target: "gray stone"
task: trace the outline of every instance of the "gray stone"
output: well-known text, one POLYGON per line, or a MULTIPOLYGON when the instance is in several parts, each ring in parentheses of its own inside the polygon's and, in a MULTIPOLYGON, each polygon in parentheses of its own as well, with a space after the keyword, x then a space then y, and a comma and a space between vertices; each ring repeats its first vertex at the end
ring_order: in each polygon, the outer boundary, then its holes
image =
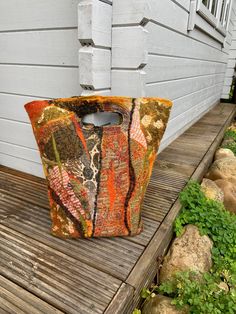
POLYGON ((219 188, 215 182, 209 179, 204 178, 201 184, 201 186, 202 190, 207 198, 211 199, 221 202, 225 201, 224 200, 224 195, 223 191, 219 188))
POLYGON ((236 158, 234 157, 226 157, 228 158, 218 159, 220 160, 215 160, 206 176, 207 178, 212 180, 214 181, 220 179, 227 180, 236 179, 236 158))
POLYGON ((172 303, 171 305, 172 299, 161 295, 156 295, 156 296, 150 299, 144 306, 142 310, 142 314, 187 314, 188 312, 188 308, 186 307, 182 310, 177 310, 177 309, 174 304, 173 306, 172 303))
POLYGON ((229 292, 229 285, 228 287, 227 283, 223 282, 220 282, 218 286, 219 288, 227 293, 229 292))
POLYGON ((187 225, 182 235, 174 240, 164 260, 164 262, 160 271, 160 282, 162 283, 167 280, 174 276, 177 272, 184 271, 195 271, 200 277, 202 273, 209 271, 212 265, 211 251, 213 244, 207 235, 201 236, 197 227, 193 225, 187 225))
POLYGON ((229 157, 232 158, 236 158, 234 155, 234 154, 230 149, 224 148, 220 148, 216 151, 215 156, 215 160, 217 160, 229 157))
POLYGON ((227 210, 232 212, 236 214, 236 185, 234 181, 225 180, 219 179, 221 180, 216 180, 215 182, 219 188, 223 191, 224 195, 224 205, 227 210))

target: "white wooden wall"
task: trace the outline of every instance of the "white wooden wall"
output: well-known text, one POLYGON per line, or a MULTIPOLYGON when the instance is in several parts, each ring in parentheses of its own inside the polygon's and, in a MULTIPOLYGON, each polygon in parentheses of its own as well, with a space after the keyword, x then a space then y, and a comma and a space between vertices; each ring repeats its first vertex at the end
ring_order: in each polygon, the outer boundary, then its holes
POLYGON ((45 99, 70 96, 91 93, 101 93, 106 94, 110 93, 111 23, 111 0, 105 2, 98 0, 20 0, 0 0, 0 163, 7 166, 39 176, 43 176, 42 168, 39 155, 28 117, 23 106, 27 102, 37 99, 45 99))
POLYGON ((228 69, 233 69, 232 52, 236 48, 233 30, 236 9, 233 9, 227 37, 224 49, 220 41, 220 34, 215 39, 200 30, 207 26, 207 31, 214 36, 214 30, 199 16, 195 16, 196 24, 192 31, 188 31, 190 14, 190 0, 39 0, 0 0, 0 164, 1 164, 43 177, 39 156, 28 118, 22 105, 31 100, 94 94, 140 96, 157 96, 169 98, 175 102, 166 134, 161 145, 161 150, 213 106, 220 98, 225 78, 223 96, 227 91, 228 78, 231 74, 226 69, 229 48, 231 47, 228 69), (229 45, 233 35, 233 46, 229 45))
MULTIPOLYGON (((220 100, 228 56, 228 48, 231 39, 228 33, 225 49, 220 42, 223 38, 202 18, 197 13, 194 17, 195 28, 188 32, 190 15, 190 0, 113 0, 112 71, 112 94, 116 95, 147 96, 156 96, 168 98, 174 101, 174 104, 167 130, 161 144, 160 151, 165 147, 220 100), (201 30, 207 28, 208 33, 216 36, 216 40, 201 30)), ((191 14, 192 23, 193 17, 191 14)))
POLYGON ((231 87, 232 82, 232 78, 234 74, 234 69, 236 65, 236 1, 234 1, 233 4, 231 13, 231 17, 229 25, 229 30, 227 39, 227 43, 229 51, 229 56, 226 70, 225 75, 224 84, 222 92, 221 98, 225 99, 229 99, 229 95, 231 87))

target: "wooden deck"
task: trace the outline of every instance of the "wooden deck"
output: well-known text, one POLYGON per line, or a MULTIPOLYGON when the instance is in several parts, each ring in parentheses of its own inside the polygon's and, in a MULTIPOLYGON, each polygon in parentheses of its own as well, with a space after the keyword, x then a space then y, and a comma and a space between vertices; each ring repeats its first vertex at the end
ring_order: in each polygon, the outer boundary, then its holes
POLYGON ((140 300, 139 295, 141 288, 150 284, 156 274, 158 262, 168 247, 172 236, 172 224, 180 208, 178 195, 190 178, 200 179, 211 161, 215 150, 222 138, 225 129, 235 113, 235 105, 229 104, 220 104, 208 113, 160 154, 156 163, 143 206, 143 217, 145 224, 144 232, 140 235, 135 237, 80 240, 61 240, 50 235, 49 230, 50 226, 49 211, 45 181, 41 179, 1 166, 0 173, 0 313, 21 314, 82 313, 130 314, 140 300))

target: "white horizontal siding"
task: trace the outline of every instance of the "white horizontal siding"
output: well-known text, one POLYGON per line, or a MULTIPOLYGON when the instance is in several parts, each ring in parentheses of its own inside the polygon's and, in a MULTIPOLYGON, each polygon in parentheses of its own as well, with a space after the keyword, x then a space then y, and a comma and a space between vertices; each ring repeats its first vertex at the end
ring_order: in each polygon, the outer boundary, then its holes
POLYGON ((0 93, 0 118, 10 119, 12 120, 24 122, 28 122, 29 124, 29 119, 27 114, 25 110, 23 108, 24 104, 38 99, 38 97, 34 97, 17 95, 2 93, 0 93))
POLYGON ((41 161, 40 156, 37 149, 33 149, 29 148, 16 144, 0 141, 0 153, 4 153, 8 155, 15 156, 16 156, 22 159, 27 160, 32 162, 41 164, 41 161))
MULTIPOLYGON (((189 35, 188 37, 196 40, 204 44, 206 49, 207 45, 215 48, 221 51, 222 51, 222 44, 214 39, 214 38, 209 36, 208 34, 201 31, 199 31, 199 29, 195 27, 190 33, 189 31, 189 35)), ((226 57, 227 59, 227 54, 226 57)))
MULTIPOLYGON (((226 69, 227 59, 227 55, 223 50, 218 48, 218 44, 214 45, 205 43, 206 37, 203 42, 199 40, 200 36, 196 36, 196 29, 194 38, 182 34, 177 34, 172 30, 153 24, 149 24, 147 27, 149 31, 148 49, 149 53, 148 62, 146 68, 146 96, 159 96, 169 98, 173 100, 173 107, 167 129, 161 145, 160 150, 164 149, 167 145, 182 133, 187 128, 198 119, 216 103, 220 98, 226 69)), ((198 30, 199 34, 202 31, 198 30)))
POLYGON ((28 148, 37 149, 37 145, 32 131, 31 125, 28 123, 23 123, 21 122, 4 119, 0 119, 1 126, 0 141, 6 142, 11 144, 15 144, 21 146, 27 147, 28 148))
POLYGON ((159 151, 161 151, 170 144, 173 140, 177 138, 186 130, 197 121, 214 106, 219 102, 220 93, 217 94, 212 96, 208 99, 203 102, 202 104, 200 103, 194 108, 192 108, 188 111, 184 112, 179 116, 169 122, 166 132, 161 143, 159 151))
POLYGON ((192 108, 199 105, 199 104, 212 96, 214 96, 220 92, 218 91, 222 89, 222 83, 224 82, 220 82, 220 83, 197 91, 193 93, 191 93, 186 96, 181 97, 173 101, 173 107, 171 112, 170 119, 171 120, 175 119, 178 116, 192 108))
POLYGON ((225 75, 223 88, 221 96, 221 98, 225 99, 229 99, 230 89, 231 91, 232 80, 234 73, 234 68, 236 64, 236 16, 235 12, 236 8, 236 4, 234 0, 232 7, 231 16, 231 17, 229 25, 229 29, 230 35, 227 36, 227 45, 229 56, 229 58, 227 64, 225 75))
MULTIPOLYGON (((199 17, 196 22, 200 26, 189 33, 187 30, 190 0, 167 0, 163 1, 149 0, 92 0, 40 0, 22 0, 20 6, 17 0, 1 0, 0 5, 0 46, 4 48, 0 52, 0 163, 36 175, 43 176, 38 150, 29 121, 23 106, 27 102, 37 99, 64 97, 82 94, 107 94, 134 96, 158 96, 172 99, 174 104, 167 130, 161 145, 161 150, 219 101, 223 86, 223 95, 227 94, 232 78, 232 70, 234 66, 236 47, 235 25, 236 19, 234 6, 224 49, 216 39, 216 32, 199 17), (212 37, 201 31, 199 27, 207 27, 212 37), (81 6, 77 15, 78 2, 81 6), (91 47, 84 47, 88 42, 91 47), (76 27, 82 23, 78 31, 76 27)), ((219 41, 223 37, 219 34, 219 41)))
POLYGON ((111 34, 112 0, 83 0, 24 0, 20 1, 14 0, 1 0, 0 5, 0 128, 0 163, 36 175, 43 176, 38 150, 29 121, 28 117, 24 109, 24 104, 33 100, 73 96, 83 94, 98 94, 109 95, 111 87, 110 71, 111 65, 111 34), (84 47, 89 43, 91 47, 84 47))
MULTIPOLYGON (((113 26, 117 25, 138 24, 144 18, 150 20, 168 27, 180 32, 186 33, 187 29, 188 19, 188 12, 171 0, 160 1, 154 0, 141 0, 137 1, 129 0, 113 0, 113 26)), ((185 6, 184 2, 182 1, 185 6)))
POLYGON ((33 100, 72 96, 81 94, 82 89, 79 82, 78 51, 81 46, 78 40, 77 19, 77 6, 80 0, 24 0, 20 1, 14 0, 1 0, 0 5, 0 119, 0 163, 36 175, 43 176, 42 168, 39 154, 28 117, 24 109, 24 104, 33 100))
POLYGON ((190 4, 190 0, 175 0, 176 3, 181 6, 187 11, 189 12, 190 4))
POLYGON ((151 97, 155 97, 156 95, 160 95, 165 98, 169 98, 173 100, 186 96, 190 94, 215 85, 223 82, 224 78, 224 73, 220 74, 214 74, 202 76, 187 78, 180 79, 169 81, 154 83, 150 83, 146 84, 146 88, 147 94, 151 97))
MULTIPOLYGON (((140 0, 136 6, 136 1, 128 0, 114 0, 113 24, 114 24, 113 36, 117 36, 113 40, 113 65, 112 76, 113 80, 112 89, 117 95, 146 96, 170 98, 173 102, 173 107, 167 129, 161 144, 161 150, 165 147, 218 102, 219 102, 224 82, 232 74, 232 69, 226 69, 228 60, 228 50, 231 43, 233 23, 229 25, 229 32, 225 40, 225 47, 221 47, 222 35, 197 14, 196 19, 197 28, 189 32, 187 28, 189 13, 190 0, 146 1, 140 0), (142 32, 137 24, 141 21, 145 23, 142 32), (148 32, 146 43, 143 37, 144 31, 148 32), (204 28, 207 32, 201 31, 200 28, 204 28)), ((230 64, 232 68, 233 61, 231 59, 230 64)))
POLYGON ((80 47, 79 42, 77 39, 77 29, 65 29, 63 30, 52 30, 36 31, 18 32, 0 33, 0 63, 32 64, 47 65, 76 66, 78 66, 78 50, 80 47))
POLYGON ((147 76, 146 83, 178 79, 183 78, 194 77, 203 75, 216 74, 224 73, 226 65, 224 63, 220 63, 205 61, 187 59, 183 58, 179 58, 162 56, 149 55, 149 58, 146 70, 147 72, 147 76))
POLYGON ((28 160, 20 158, 19 156, 15 156, 9 155, 5 153, 0 153, 0 160, 2 165, 5 165, 23 172, 29 173, 35 175, 35 176, 44 177, 43 168, 41 164, 39 163, 32 162, 28 160))
POLYGON ((60 67, 44 66, 6 65, 0 64, 0 92, 5 92, 9 93, 29 95, 30 96, 50 98, 61 97, 68 97, 74 95, 78 95, 81 90, 78 79, 79 72, 77 68, 60 67))
POLYGON ((228 56, 222 53, 222 51, 210 45, 207 45, 203 42, 189 36, 177 33, 159 25, 149 22, 145 28, 149 32, 148 41, 148 52, 155 54, 173 56, 177 56, 185 58, 221 62, 226 62, 228 56))
POLYGON ((37 29, 60 28, 77 27, 77 5, 80 0, 19 0, 0 0, 0 30, 3 31, 28 30, 37 29))

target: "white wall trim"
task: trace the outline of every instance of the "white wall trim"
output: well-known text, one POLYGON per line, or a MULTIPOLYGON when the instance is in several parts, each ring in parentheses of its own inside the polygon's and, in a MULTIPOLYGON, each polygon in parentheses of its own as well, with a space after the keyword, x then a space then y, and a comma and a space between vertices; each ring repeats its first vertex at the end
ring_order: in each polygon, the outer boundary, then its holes
POLYGON ((92 0, 80 0, 78 6, 78 39, 81 45, 78 54, 80 72, 79 73, 79 82, 82 88, 82 95, 93 94, 102 94, 103 90, 107 90, 111 89, 111 47, 112 15, 112 1, 92 0))

